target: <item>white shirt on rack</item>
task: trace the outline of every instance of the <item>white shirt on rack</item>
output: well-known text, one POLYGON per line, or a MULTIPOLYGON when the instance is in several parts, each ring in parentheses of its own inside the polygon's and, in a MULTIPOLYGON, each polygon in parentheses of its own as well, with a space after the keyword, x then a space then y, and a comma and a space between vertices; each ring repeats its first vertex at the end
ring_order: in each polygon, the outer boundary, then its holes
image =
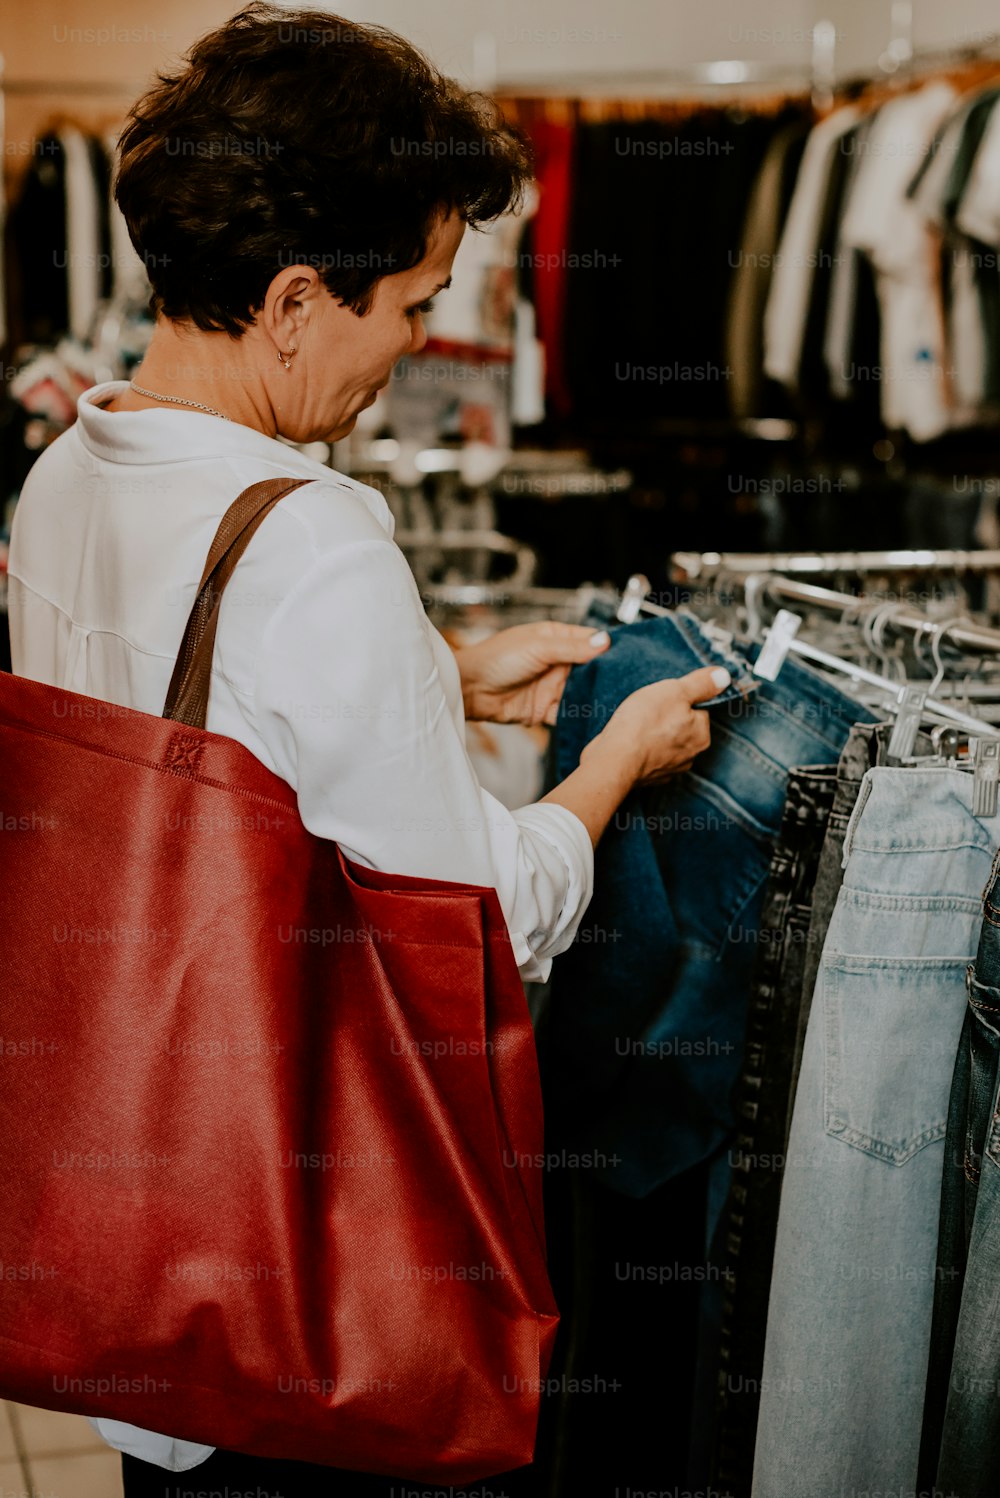
POLYGON ((764 319, 764 369, 769 377, 794 389, 797 384, 819 245, 824 201, 830 172, 843 138, 861 116, 858 107, 846 104, 811 129, 805 148, 775 259, 764 319))
MULTIPOLYGON (((112 413, 100 408, 127 386, 110 381, 81 396, 77 423, 42 454, 26 481, 14 518, 9 571, 13 668, 18 674, 159 716, 197 583, 221 516, 244 487, 282 474, 311 481, 280 501, 255 534, 222 598, 206 727, 240 742, 296 790, 302 822, 315 834, 336 841, 349 859, 378 870, 496 887, 523 979, 545 980, 554 956, 570 946, 593 891, 593 848, 585 826, 571 811, 551 803, 509 810, 481 788, 467 753, 460 679, 454 654, 426 616, 411 570, 392 538, 393 519, 380 493, 308 459, 296 449, 235 423, 179 408, 112 413)), ((184 1470, 206 1459, 212 1448, 101 1419, 94 1424, 111 1445, 171 1470, 184 1470)))
POLYGON ((958 417, 948 395, 947 354, 934 236, 923 211, 906 195, 908 185, 931 146, 935 134, 954 107, 958 94, 948 83, 935 82, 889 101, 879 109, 864 144, 860 165, 844 205, 840 243, 867 253, 875 267, 881 316, 881 411, 886 427, 906 429, 918 442, 940 436, 958 417))

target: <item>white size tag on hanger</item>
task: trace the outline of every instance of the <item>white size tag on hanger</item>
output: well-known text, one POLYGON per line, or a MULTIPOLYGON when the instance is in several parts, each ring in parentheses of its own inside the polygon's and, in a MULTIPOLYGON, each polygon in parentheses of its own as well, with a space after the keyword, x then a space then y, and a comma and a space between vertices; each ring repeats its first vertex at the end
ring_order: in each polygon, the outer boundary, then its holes
POLYGON ((909 758, 913 752, 923 715, 927 694, 927 688, 915 686, 907 686, 901 692, 899 698, 899 710, 888 745, 887 754, 889 759, 903 760, 909 758))
POLYGON ((801 623, 801 617, 789 611, 783 609, 778 611, 768 630, 766 640, 752 669, 755 676, 772 681, 776 680, 788 655, 789 649, 801 623))
POLYGON ((993 817, 997 815, 998 797, 998 785, 1000 781, 1000 740, 979 738, 976 744, 974 766, 973 815, 981 817, 993 817))

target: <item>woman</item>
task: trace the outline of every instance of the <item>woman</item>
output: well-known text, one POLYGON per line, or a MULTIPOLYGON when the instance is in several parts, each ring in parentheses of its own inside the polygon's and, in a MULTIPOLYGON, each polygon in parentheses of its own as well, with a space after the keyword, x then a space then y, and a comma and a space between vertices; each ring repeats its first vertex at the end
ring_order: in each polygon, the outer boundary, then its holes
MULTIPOLYGON (((277 440, 340 439, 389 379, 396 360, 424 346, 423 314, 447 280, 462 234, 516 205, 529 168, 523 146, 487 102, 441 77, 398 35, 331 16, 251 5, 194 47, 187 66, 137 102, 122 138, 117 197, 153 287, 157 326, 137 378, 95 387, 80 400, 78 422, 37 461, 17 510, 10 560, 13 667, 21 674, 158 715, 197 580, 222 513, 247 484, 281 475, 308 478, 261 525, 222 600, 207 728, 238 740, 296 789, 303 822, 359 863, 387 871, 496 887, 523 977, 540 980, 572 941, 591 894, 594 844, 632 786, 683 770, 708 743, 707 715, 692 706, 713 696, 729 677, 709 669, 644 688, 625 701, 585 752, 581 766, 539 803, 511 813, 480 788, 465 749, 465 719, 552 723, 569 667, 608 647, 608 635, 551 623, 517 627, 454 654, 427 619, 380 493, 322 467, 277 440)), ((168 1474, 198 1466, 197 1486, 232 1491, 387 1493, 393 1481, 246 1457, 100 1420, 101 1433, 124 1453, 125 1494, 165 1494, 178 1485, 168 1474)))

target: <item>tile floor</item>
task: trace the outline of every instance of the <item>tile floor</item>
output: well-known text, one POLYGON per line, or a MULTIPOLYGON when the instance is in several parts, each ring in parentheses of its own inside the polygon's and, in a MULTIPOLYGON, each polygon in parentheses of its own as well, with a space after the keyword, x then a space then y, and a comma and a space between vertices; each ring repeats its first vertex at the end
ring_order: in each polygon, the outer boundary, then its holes
POLYGON ((0 1417, 0 1498, 121 1498, 121 1457, 99 1438, 83 1417, 4 1402, 0 1417))

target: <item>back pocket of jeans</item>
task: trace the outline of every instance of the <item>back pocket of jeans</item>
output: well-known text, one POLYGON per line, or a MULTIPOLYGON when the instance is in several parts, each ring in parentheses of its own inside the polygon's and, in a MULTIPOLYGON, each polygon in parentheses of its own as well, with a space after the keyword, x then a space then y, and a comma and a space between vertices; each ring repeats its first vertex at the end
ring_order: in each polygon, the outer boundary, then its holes
POLYGON ((901 1166, 927 1145, 945 1138, 950 1088, 964 1016, 967 957, 928 957, 905 960, 832 955, 824 957, 820 974, 825 1050, 824 1122, 827 1133, 887 1163, 901 1166))

